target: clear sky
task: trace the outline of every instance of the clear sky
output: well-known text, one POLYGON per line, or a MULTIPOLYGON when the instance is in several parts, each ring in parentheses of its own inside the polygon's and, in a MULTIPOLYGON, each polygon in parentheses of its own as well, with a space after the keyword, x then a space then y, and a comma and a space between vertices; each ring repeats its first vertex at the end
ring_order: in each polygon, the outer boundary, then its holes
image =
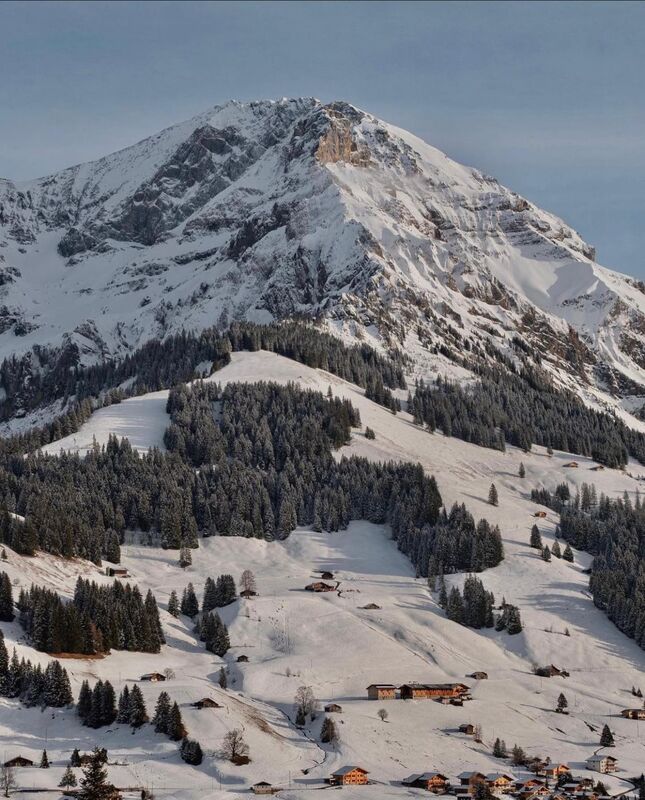
POLYGON ((27 179, 106 154, 223 101, 313 95, 324 100, 345 99, 424 138, 458 160, 476 166, 570 223, 594 246, 604 265, 645 277, 645 2, 512 2, 238 2, 50 2, 0 2, 0 177, 27 179))

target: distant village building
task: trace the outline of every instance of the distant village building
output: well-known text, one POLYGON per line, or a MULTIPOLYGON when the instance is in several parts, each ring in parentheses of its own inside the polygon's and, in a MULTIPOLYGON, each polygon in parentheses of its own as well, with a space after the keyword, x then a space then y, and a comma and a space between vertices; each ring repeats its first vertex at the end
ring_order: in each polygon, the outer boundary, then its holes
POLYGON ((474 735, 476 729, 475 725, 470 723, 466 723, 459 726, 458 730, 462 733, 469 735, 474 735))
POLYGON ((617 769, 617 759, 611 756, 596 754, 586 760, 587 769, 599 772, 604 774, 612 772, 617 769))
POLYGON ((547 514, 547 512, 540 510, 541 511, 536 511, 533 515, 534 517, 541 518, 546 518, 547 514))
POLYGON ((324 706, 324 711, 327 713, 342 713, 342 706, 336 703, 332 703, 324 706))
POLYGON ((542 677, 554 677, 558 676, 563 677, 569 677, 569 671, 563 670, 552 664, 537 668, 536 675, 542 677))
POLYGON ((593 471, 602 471, 606 468, 602 465, 596 465, 590 469, 593 471))
POLYGON ((372 684, 367 687, 368 699, 374 700, 396 699, 396 692, 398 687, 390 684, 372 684))
POLYGON ((491 773, 486 775, 486 783, 493 794, 506 794, 512 791, 514 787, 515 780, 514 776, 504 773, 491 773))
POLYGON ((151 673, 145 674, 140 677, 140 681, 157 682, 165 681, 166 677, 160 673, 155 672, 151 673))
POLYGON ((469 687, 461 683, 449 684, 421 684, 411 683, 400 686, 400 693, 401 699, 447 699, 462 698, 469 693, 469 687))
POLYGON ((562 775, 570 772, 570 768, 568 764, 564 763, 556 763, 552 764, 546 764, 540 768, 539 774, 541 774, 548 778, 557 779, 562 775))
POLYGON ((346 766, 336 771, 328 778, 327 782, 331 785, 337 786, 340 785, 366 785, 368 782, 368 771, 358 766, 346 766))
POLYGON ((106 566, 106 575, 112 577, 130 577, 129 573, 127 568, 122 567, 118 567, 106 566))
POLYGON ((221 708, 221 705, 214 700, 210 698, 203 698, 193 703, 193 707, 198 709, 211 708, 221 708))
POLYGON ((483 773, 475 771, 464 771, 457 776, 462 787, 466 787, 470 791, 477 783, 486 783, 486 777, 483 773))
POLYGON ((249 662, 249 657, 243 654, 242 654, 237 657, 236 661, 239 663, 244 663, 249 662))
POLYGON ((488 675, 486 672, 482 671, 476 671, 471 674, 466 676, 468 677, 477 680, 483 680, 488 679, 488 675))
POLYGON ((636 709, 625 709, 620 712, 622 716, 628 719, 632 719, 641 720, 645 719, 645 709, 641 708, 636 709))
POLYGON ((572 462, 565 463, 563 466, 566 468, 578 468, 579 466, 578 462, 574 461, 570 461, 572 462))
POLYGON ((449 790, 450 786, 448 778, 440 772, 427 772, 420 774, 414 774, 410 776, 402 781, 403 785, 413 788, 421 788, 436 794, 444 794, 449 790))
POLYGON ((382 606, 376 605, 378 604, 372 602, 362 607, 359 607, 363 610, 380 610, 382 606))
POLYGON ((276 787, 265 781, 261 781, 251 786, 251 790, 254 794, 259 795, 271 795, 280 791, 282 788, 276 787))
POLYGON ((305 586, 305 590, 313 592, 326 592, 335 591, 336 587, 325 583, 322 581, 318 581, 312 583, 305 586))
POLYGON ((8 768, 15 767, 28 767, 33 766, 33 761, 22 756, 18 756, 5 762, 3 766, 8 768))

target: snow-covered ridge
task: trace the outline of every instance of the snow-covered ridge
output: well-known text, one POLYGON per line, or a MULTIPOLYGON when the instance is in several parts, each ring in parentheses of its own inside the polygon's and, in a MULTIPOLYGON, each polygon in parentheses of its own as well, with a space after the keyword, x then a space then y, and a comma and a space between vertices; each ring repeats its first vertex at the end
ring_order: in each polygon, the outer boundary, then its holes
POLYGON ((645 382, 645 286, 595 263, 595 250, 565 223, 474 169, 461 165, 414 136, 344 102, 325 104, 311 98, 220 105, 110 156, 23 184, 0 183, 0 356, 24 353, 36 345, 76 344, 84 360, 124 354, 148 340, 185 328, 196 329, 237 319, 266 321, 303 313, 323 315, 331 329, 348 338, 366 337, 377 344, 404 346, 415 358, 420 372, 447 365, 433 356, 441 346, 455 354, 489 340, 504 351, 517 335, 541 353, 546 367, 563 383, 582 392, 588 401, 615 404, 625 396, 628 410, 638 409, 645 382))

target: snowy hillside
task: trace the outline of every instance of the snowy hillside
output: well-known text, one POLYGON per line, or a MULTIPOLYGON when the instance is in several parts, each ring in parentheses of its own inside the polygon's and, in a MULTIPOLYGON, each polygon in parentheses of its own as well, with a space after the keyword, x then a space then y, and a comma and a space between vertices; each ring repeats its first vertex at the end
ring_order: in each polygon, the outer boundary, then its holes
MULTIPOLYGON (((161 613, 168 642, 159 656, 115 651, 103 659, 65 659, 76 694, 83 679, 109 678, 118 691, 147 672, 171 668, 177 676, 164 685, 141 684, 150 711, 162 687, 179 702, 189 733, 200 741, 207 755, 201 767, 188 767, 178 758, 176 745, 146 726, 133 734, 121 724, 96 732, 80 726, 72 710, 24 710, 14 700, 0 699, 0 748, 7 759, 20 754, 36 760, 45 745, 53 764, 51 770, 19 769, 20 786, 54 787, 75 745, 86 750, 98 741, 121 766, 109 766, 110 777, 118 786, 151 787, 158 798, 245 797, 251 784, 263 779, 283 788, 280 797, 301 800, 341 765, 356 764, 368 770, 375 785, 343 789, 345 797, 381 798, 426 795, 399 785, 407 775, 437 769, 453 780, 464 770, 522 772, 490 754, 496 736, 523 746, 528 753, 568 762, 574 775, 587 775, 584 760, 597 750, 601 727, 607 722, 615 734, 619 772, 602 778, 613 794, 631 789, 626 779, 642 772, 645 753, 638 722, 620 718, 620 709, 635 705, 629 689, 642 683, 645 652, 621 634, 593 604, 587 588, 589 556, 576 552, 573 565, 555 558, 548 564, 528 545, 530 526, 538 521, 545 542, 552 542, 556 514, 536 521, 529 495, 533 486, 591 482, 610 496, 637 491, 640 466, 590 473, 593 463, 578 456, 579 469, 567 469, 567 453, 493 451, 420 430, 405 412, 396 415, 366 399, 363 390, 331 374, 264 352, 233 354, 231 363, 211 378, 220 383, 267 381, 291 382, 349 399, 360 411, 362 426, 338 455, 357 453, 374 460, 419 461, 427 472, 435 475, 445 503, 465 502, 474 515, 501 525, 506 560, 481 575, 487 589, 520 607, 525 630, 519 635, 472 630, 450 622, 389 536, 387 527, 354 521, 347 530, 331 534, 299 529, 282 543, 221 536, 201 540, 190 567, 181 570, 175 552, 137 544, 135 533, 122 549, 122 561, 141 590, 152 589, 164 610, 171 591, 193 582, 200 597, 206 577, 252 569, 257 578, 259 597, 235 602, 221 611, 231 637, 231 650, 222 660, 207 652, 196 639, 189 619, 161 613), (472 687, 473 700, 460 708, 429 701, 367 701, 365 688, 371 683, 462 681, 472 687), (341 741, 334 747, 317 742, 322 716, 301 731, 294 727, 293 696, 299 685, 310 685, 321 703, 337 702, 343 710, 335 716, 341 741), (226 731, 240 727, 251 748, 251 765, 234 767, 216 754, 226 731), (316 595, 303 590, 322 570, 332 571, 339 591, 316 595), (552 663, 570 671, 570 678, 538 678, 531 667, 552 663), (483 726, 482 744, 456 730, 467 722, 483 726), (207 695, 223 706, 219 709, 194 710, 190 704, 207 695), (221 691, 215 680, 223 662, 229 667, 229 689, 221 691), (558 693, 567 693, 570 715, 554 714, 558 693), (486 504, 490 481, 499 487, 499 507, 486 504), (488 680, 465 678, 476 669, 488 672, 488 680), (385 723, 376 716, 381 706, 389 712, 385 723), (375 431, 374 441, 364 437, 366 425, 375 431), (517 477, 520 461, 526 466, 526 478, 517 477)), ((158 446, 167 423, 165 392, 155 392, 96 412, 79 432, 47 448, 86 451, 94 442, 105 443, 110 433, 130 437, 137 449, 158 446)), ((77 574, 109 582, 88 562, 66 562, 45 554, 26 559, 11 552, 4 568, 20 587, 33 581, 71 595, 77 574)), ((48 658, 25 644, 18 624, 1 624, 8 645, 17 641, 19 652, 43 663, 48 658)), ((460 584, 464 575, 453 575, 448 581, 460 584)))
MULTIPOLYGON (((400 346, 415 358, 418 375, 442 367, 488 342, 507 352, 515 335, 535 351, 556 377, 594 403, 623 404, 627 411, 639 411, 645 378, 645 294, 641 283, 597 265, 594 250, 563 222, 477 171, 460 165, 416 137, 345 103, 323 104, 312 98, 273 102, 227 103, 102 159, 24 184, 0 181, 0 357, 29 353, 35 345, 74 347, 73 356, 86 362, 126 353, 153 337, 243 319, 266 322, 300 313, 322 315, 330 328, 345 338, 366 337, 379 346, 400 346)), ((32 358, 32 370, 44 368, 41 355, 32 358)))

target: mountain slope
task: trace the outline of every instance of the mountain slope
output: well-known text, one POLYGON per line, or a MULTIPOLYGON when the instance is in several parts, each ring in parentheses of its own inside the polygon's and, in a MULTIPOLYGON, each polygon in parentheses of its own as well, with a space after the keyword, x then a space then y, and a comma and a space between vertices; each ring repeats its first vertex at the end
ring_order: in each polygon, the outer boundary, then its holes
MULTIPOLYGON (((319 316, 343 337, 369 337, 378 345, 404 347, 414 358, 422 375, 430 365, 443 367, 489 345, 510 353, 514 336, 562 382, 584 393, 588 400, 614 403, 623 396, 627 410, 637 410, 645 381, 645 297, 643 284, 597 265, 594 251, 567 225, 476 170, 459 165, 418 138, 345 103, 323 104, 313 98, 222 105, 103 159, 22 185, 0 182, 0 356, 28 353, 34 345, 71 346, 84 361, 122 355, 149 339, 187 328, 196 329, 237 319, 264 321, 302 314, 319 316)), ((42 368, 42 359, 33 357, 33 369, 42 368)))

